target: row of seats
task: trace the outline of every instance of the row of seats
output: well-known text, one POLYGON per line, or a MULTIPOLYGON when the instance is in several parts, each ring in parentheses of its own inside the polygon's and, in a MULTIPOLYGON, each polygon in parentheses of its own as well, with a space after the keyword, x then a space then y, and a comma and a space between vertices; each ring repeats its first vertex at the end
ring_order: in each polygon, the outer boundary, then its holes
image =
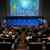
POLYGON ((1 34, 0 32, 0 38, 3 39, 15 39, 16 33, 12 31, 14 29, 10 30, 6 28, 4 30, 3 29, 1 34))
MULTIPOLYGON (((32 32, 36 33, 40 31, 43 32, 40 30, 44 30, 48 28, 48 27, 47 23, 46 25, 42 25, 38 27, 34 28, 35 27, 29 28, 21 28, 23 27, 19 28, 15 28, 17 29, 11 28, 6 28, 2 30, 0 34, 0 38, 4 38, 2 39, 6 38, 4 39, 9 38, 15 39, 15 37, 18 31, 19 32, 23 32, 21 31, 27 32, 31 32, 32 29, 32 32)), ((29 34, 28 33, 28 35, 29 35, 29 34)))
MULTIPOLYGON (((7 39, 8 40, 8 39, 11 39, 11 40, 14 39, 14 43, 16 45, 16 49, 18 47, 19 48, 19 47, 22 48, 22 47, 24 48, 24 47, 27 47, 28 43, 29 43, 29 39, 31 39, 32 40, 33 35, 37 34, 40 35, 41 32, 42 32, 42 29, 44 31, 45 29, 47 29, 48 25, 46 23, 45 28, 44 25, 41 25, 40 28, 39 27, 33 28, 32 26, 31 28, 21 27, 21 28, 17 28, 15 29, 15 28, 11 28, 9 27, 9 28, 5 28, 2 30, 2 33, 0 33, 0 37, 1 39, 7 39), (18 41, 15 42, 16 39, 18 39, 18 41), (39 31, 41 31, 40 34, 39 31), (20 46, 21 44, 22 46, 20 46), (36 29, 36 28, 38 28, 36 29), (23 42, 23 41, 25 41, 23 42), (17 44, 17 43, 19 43, 17 44), (39 34, 38 33, 39 33, 39 34), (19 37, 19 38, 18 38, 19 37)), ((37 35, 36 35, 37 36, 37 35)))

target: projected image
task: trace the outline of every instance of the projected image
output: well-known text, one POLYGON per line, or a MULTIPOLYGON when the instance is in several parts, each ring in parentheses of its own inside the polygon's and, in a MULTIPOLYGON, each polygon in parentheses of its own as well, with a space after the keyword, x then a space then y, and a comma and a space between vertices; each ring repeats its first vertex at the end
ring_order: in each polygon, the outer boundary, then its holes
POLYGON ((10 0, 10 16, 39 16, 39 0, 10 0))
POLYGON ((31 26, 29 27, 34 26, 35 27, 41 25, 39 24, 43 25, 41 24, 46 24, 47 22, 48 21, 44 19, 40 20, 42 19, 11 19, 13 20, 9 19, 7 21, 7 25, 10 26, 14 27, 19 26, 31 26))

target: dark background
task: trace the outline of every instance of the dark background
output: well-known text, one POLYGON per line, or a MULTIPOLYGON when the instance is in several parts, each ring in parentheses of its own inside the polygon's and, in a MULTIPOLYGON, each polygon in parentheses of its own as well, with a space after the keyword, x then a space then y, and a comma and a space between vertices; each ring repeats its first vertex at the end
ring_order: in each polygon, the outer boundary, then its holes
POLYGON ((49 6, 49 0, 43 0, 43 7, 42 12, 43 10, 42 14, 45 16, 49 16, 49 11, 48 13, 49 8, 48 10, 49 6))
POLYGON ((50 16, 50 0, 40 0, 40 10, 41 16, 50 16))
POLYGON ((0 16, 7 16, 9 6, 8 1, 9 0, 0 0, 0 16))
POLYGON ((7 7, 6 2, 6 0, 0 0, 0 14, 1 16, 4 15, 2 16, 6 15, 7 8, 5 7, 7 7))

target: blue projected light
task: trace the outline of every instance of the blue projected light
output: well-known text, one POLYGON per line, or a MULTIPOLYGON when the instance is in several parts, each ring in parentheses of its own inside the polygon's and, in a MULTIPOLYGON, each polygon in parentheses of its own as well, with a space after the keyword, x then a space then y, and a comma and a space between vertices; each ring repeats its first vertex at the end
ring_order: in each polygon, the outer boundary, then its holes
POLYGON ((10 16, 39 16, 39 0, 10 0, 10 16))
POLYGON ((19 2, 22 8, 27 8, 32 4, 31 0, 19 0, 19 2))
POLYGON ((36 26, 34 27, 41 25, 39 24, 43 24, 47 23, 47 21, 46 19, 44 23, 44 20, 41 21, 41 19, 14 19, 10 20, 10 18, 7 22, 7 25, 14 26, 12 27, 19 26, 36 26))

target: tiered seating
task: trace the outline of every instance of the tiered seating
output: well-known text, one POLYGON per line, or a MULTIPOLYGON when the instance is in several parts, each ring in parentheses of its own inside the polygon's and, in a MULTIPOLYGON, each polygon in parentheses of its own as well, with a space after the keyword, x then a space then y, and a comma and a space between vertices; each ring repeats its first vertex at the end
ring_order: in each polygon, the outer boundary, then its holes
POLYGON ((6 29, 2 30, 2 33, 0 35, 0 40, 4 41, 2 40, 4 40, 8 42, 8 41, 13 42, 11 41, 15 40, 16 32, 15 33, 14 29, 10 29, 4 28, 6 29))

